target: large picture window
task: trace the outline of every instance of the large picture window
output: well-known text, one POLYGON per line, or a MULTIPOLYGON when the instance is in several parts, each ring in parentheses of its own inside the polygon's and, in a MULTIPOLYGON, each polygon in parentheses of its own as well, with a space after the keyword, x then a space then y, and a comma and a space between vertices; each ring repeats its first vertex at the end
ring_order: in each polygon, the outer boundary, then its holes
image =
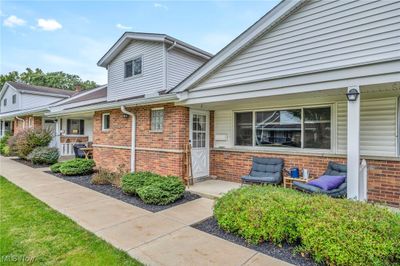
POLYGON ((67 119, 67 134, 70 135, 84 135, 84 120, 82 119, 67 119))
POLYGON ((324 107, 300 108, 293 109, 243 112, 235 112, 235 145, 240 146, 255 146, 260 147, 264 146, 271 147, 291 147, 300 148, 327 149, 331 149, 331 106, 324 107))

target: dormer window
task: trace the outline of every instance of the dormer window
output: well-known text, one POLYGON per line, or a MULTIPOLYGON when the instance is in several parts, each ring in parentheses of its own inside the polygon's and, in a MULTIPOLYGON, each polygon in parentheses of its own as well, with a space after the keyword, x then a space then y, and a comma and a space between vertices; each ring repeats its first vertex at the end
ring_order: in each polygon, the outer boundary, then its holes
POLYGON ((4 99, 3 102, 3 106, 7 106, 7 99, 4 99))
POLYGON ((141 56, 125 62, 125 67, 124 76, 125 78, 129 78, 133 76, 138 76, 142 74, 142 56, 141 56))
POLYGON ((12 103, 15 104, 16 102, 16 95, 15 93, 12 97, 12 103))

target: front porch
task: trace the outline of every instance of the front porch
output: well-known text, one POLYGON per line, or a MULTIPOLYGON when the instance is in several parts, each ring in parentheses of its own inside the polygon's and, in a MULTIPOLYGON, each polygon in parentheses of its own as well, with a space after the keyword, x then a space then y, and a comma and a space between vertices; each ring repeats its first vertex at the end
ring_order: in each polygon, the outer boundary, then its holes
POLYGON ((70 158, 75 155, 73 146, 76 144, 82 144, 86 146, 86 147, 90 147, 93 141, 93 114, 81 114, 83 115, 66 116, 58 117, 54 119, 55 123, 55 137, 54 146, 59 148, 61 158, 70 158))
POLYGON ((210 176, 227 181, 240 182, 240 177, 249 173, 253 156, 283 158, 285 163, 285 168, 297 167, 309 170, 311 175, 316 176, 322 175, 329 161, 347 164, 348 170, 347 194, 349 198, 381 202, 394 206, 400 206, 400 165, 398 133, 399 124, 398 107, 400 92, 399 83, 387 83, 310 91, 228 101, 203 102, 199 104, 191 104, 190 108, 210 110, 210 176), (345 95, 353 88, 361 94, 354 101, 349 101, 345 95), (360 166, 362 158, 366 160, 368 172, 365 179, 360 166))

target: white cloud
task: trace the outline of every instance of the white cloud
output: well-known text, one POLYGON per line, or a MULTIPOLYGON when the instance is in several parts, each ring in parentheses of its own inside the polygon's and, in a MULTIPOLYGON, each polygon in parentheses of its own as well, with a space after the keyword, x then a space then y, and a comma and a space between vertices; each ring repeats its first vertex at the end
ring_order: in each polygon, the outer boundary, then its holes
POLYGON ((57 21, 53 19, 47 19, 39 18, 38 21, 37 26, 41 29, 47 31, 52 31, 57 30, 62 28, 62 25, 57 21))
POLYGON ((156 8, 160 8, 166 10, 168 10, 168 6, 165 5, 160 3, 155 3, 152 5, 156 8))
POLYGON ((116 23, 116 27, 119 29, 126 30, 130 30, 133 28, 130 26, 126 26, 119 23, 117 25, 116 23))
POLYGON ((26 21, 22 19, 15 16, 16 15, 11 15, 3 21, 3 25, 7 27, 22 26, 26 24, 26 21))

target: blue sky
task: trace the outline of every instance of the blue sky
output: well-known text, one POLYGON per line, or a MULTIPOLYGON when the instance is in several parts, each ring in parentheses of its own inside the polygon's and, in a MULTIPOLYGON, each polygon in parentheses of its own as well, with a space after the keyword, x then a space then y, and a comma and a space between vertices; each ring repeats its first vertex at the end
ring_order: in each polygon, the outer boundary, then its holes
POLYGON ((279 0, 261 1, 109 1, 79 1, 75 0, 65 1, 7 1, 1 0, 0 5, 1 31, 1 61, 0 67, 1 75, 13 70, 22 71, 27 67, 34 68, 40 68, 45 71, 64 71, 68 73, 80 75, 84 79, 91 79, 103 85, 107 80, 106 70, 97 66, 97 62, 125 31, 132 31, 164 33, 196 46, 212 53, 217 52, 277 4, 279 0))

